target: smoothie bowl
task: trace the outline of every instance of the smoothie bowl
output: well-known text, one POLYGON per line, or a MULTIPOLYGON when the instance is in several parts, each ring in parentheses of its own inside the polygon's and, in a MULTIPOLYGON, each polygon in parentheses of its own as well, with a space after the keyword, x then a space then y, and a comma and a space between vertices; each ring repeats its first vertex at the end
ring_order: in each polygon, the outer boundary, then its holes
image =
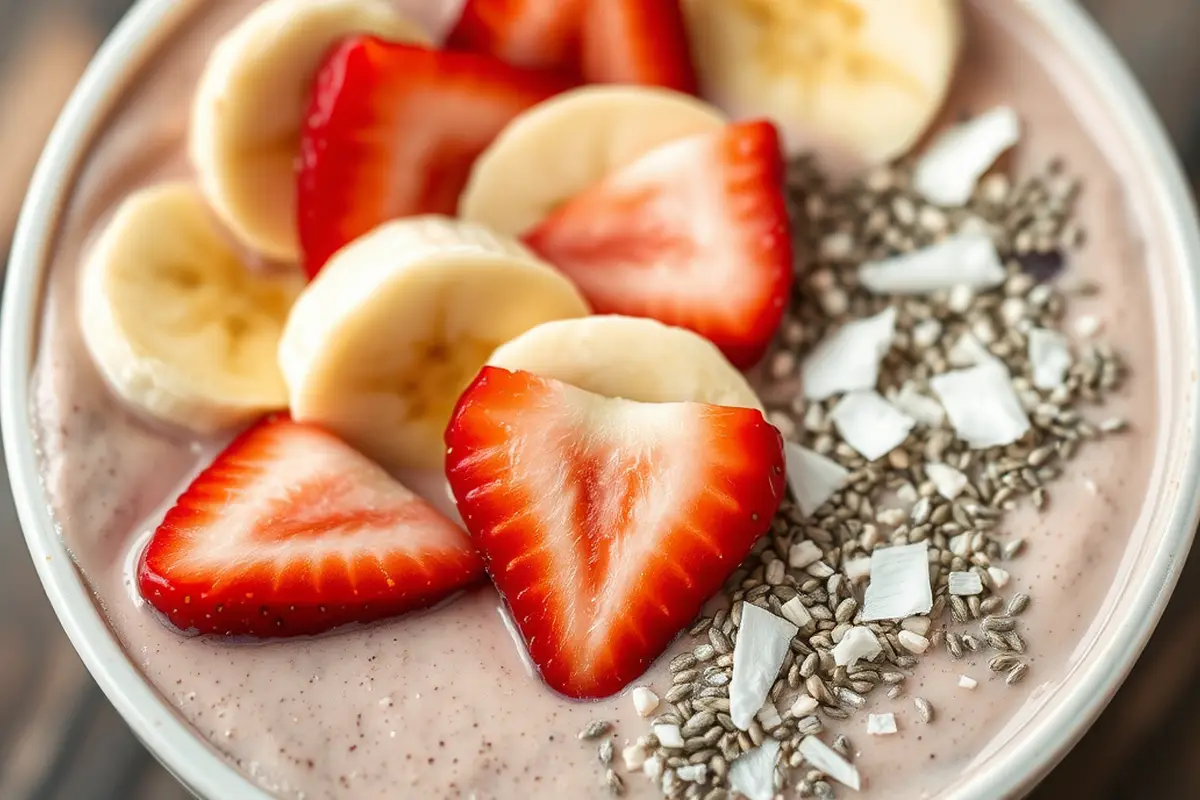
POLYGON ((3 319, 3 435, 21 523, 49 596, 82 658, 141 740, 201 798, 546 797, 1006 797, 1026 792, 1086 729, 1132 665, 1168 598, 1197 521, 1197 233, 1185 185, 1144 99, 1085 15, 1067 2, 772 3, 729 0, 587 3, 142 0, 98 55, 56 128, 30 190, 11 261, 3 319))

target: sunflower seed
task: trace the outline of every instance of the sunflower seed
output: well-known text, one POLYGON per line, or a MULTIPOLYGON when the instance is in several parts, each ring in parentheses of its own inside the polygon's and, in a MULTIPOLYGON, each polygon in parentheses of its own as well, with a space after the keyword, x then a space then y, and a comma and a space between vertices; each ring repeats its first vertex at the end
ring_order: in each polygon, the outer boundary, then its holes
POLYGON ((669 665, 669 671, 673 673, 688 670, 695 666, 697 662, 696 656, 690 652, 686 652, 678 655, 672 659, 669 665))
POLYGON ((1021 593, 1017 593, 1012 597, 1007 608, 1006 612, 1008 616, 1013 617, 1018 616, 1026 610, 1030 603, 1030 598, 1027 594, 1021 593))
POLYGON ((990 670, 994 672, 1004 672, 1021 663, 1017 657, 1009 654, 1001 654, 994 657, 990 660, 988 665, 990 670))
POLYGON ((598 738, 608 733, 612 728, 611 723, 605 720, 597 719, 587 724, 578 734, 579 740, 589 740, 598 738))
POLYGON ((917 710, 919 716, 924 723, 928 723, 932 721, 933 715, 933 708, 929 702, 924 698, 920 697, 914 698, 914 704, 917 710))
POLYGON ((607 766, 612 762, 613 756, 613 744, 611 739, 605 739, 600 745, 598 749, 598 759, 602 765, 607 766))
POLYGON ((620 796, 624 794, 625 789, 624 780, 611 768, 606 770, 605 777, 605 782, 611 794, 616 796, 620 796))
POLYGON ((981 623, 981 627, 984 631, 988 631, 1000 633, 1011 631, 1015 628, 1016 620, 1007 616, 986 616, 981 623))
POLYGON ((714 713, 709 711, 700 711, 692 716, 682 727, 681 732, 686 737, 698 736, 704 733, 711 727, 716 724, 716 717, 714 713))
POLYGON ((1029 669, 1027 663, 1021 662, 1011 668, 1006 676, 1005 681, 1008 686, 1012 686, 1021 681, 1026 675, 1029 669))

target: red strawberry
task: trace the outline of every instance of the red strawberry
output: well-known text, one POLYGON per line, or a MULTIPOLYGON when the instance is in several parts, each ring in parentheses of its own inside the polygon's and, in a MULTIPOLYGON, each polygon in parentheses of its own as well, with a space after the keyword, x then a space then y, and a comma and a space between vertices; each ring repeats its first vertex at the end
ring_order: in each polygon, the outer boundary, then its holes
POLYGON ((696 93, 696 79, 690 56, 688 39, 679 0, 590 0, 585 14, 580 45, 581 73, 586 81, 596 83, 621 83, 660 86, 692 94, 696 93))
POLYGON ((578 43, 581 19, 587 0, 467 0, 459 20, 447 39, 448 47, 493 55, 517 66, 575 70, 578 59, 578 43))
POLYGON ((138 575, 140 594, 179 628, 208 634, 268 637, 318 633, 350 622, 367 622, 432 605, 483 577, 482 562, 461 529, 370 461, 332 435, 312 425, 293 422, 285 416, 271 416, 240 435, 192 483, 166 515, 141 558, 138 575))
POLYGON ((460 399, 447 430, 447 476, 465 524, 545 681, 556 691, 578 699, 613 695, 641 674, 718 589, 768 527, 784 493, 784 465, 781 436, 756 410, 689 403, 642 403, 602 397, 564 383, 486 366, 460 399))
POLYGON ((697 85, 690 57, 686 30, 679 0, 468 0, 461 17, 446 42, 450 47, 495 55, 515 65, 550 68, 579 76, 589 83, 619 83, 656 85, 694 94, 697 85))
POLYGON ((469 53, 446 53, 369 37, 352 37, 333 49, 318 72, 310 108, 302 129, 300 173, 298 179, 299 233, 309 275, 315 275, 330 256, 347 243, 389 219, 424 213, 453 214, 474 160, 514 116, 571 85, 565 79, 548 73, 511 66, 493 57, 469 53))
POLYGON ((773 125, 762 121, 731 124, 722 130, 672 141, 654 150, 568 201, 525 236, 528 245, 574 280, 597 312, 649 317, 698 332, 713 341, 737 367, 750 367, 763 355, 783 315, 792 284, 793 258, 783 191, 783 168, 778 135, 773 125))

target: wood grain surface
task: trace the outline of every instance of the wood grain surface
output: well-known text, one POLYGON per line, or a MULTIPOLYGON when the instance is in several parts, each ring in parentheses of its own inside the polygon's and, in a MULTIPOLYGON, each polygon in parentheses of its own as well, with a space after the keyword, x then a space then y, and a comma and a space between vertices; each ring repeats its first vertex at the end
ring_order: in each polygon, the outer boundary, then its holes
MULTIPOLYGON (((91 681, 58 626, 30 565, 0 467, 0 580, 0 800, 180 800, 189 796, 146 753, 91 681)), ((1200 663, 1192 657, 1200 648, 1200 559, 1193 557, 1156 634, 1132 674, 1098 722, 1076 748, 1033 794, 1032 798, 1200 798, 1200 716, 1200 663)), ((0 252, 6 252, 17 210, 38 153, 55 115, 93 50, 127 3, 123 0, 55 1, 0 0, 0 151, 4 168, 0 175, 0 252)), ((1109 32, 1148 90, 1190 169, 1200 173, 1200 93, 1194 88, 1200 69, 1200 0, 1091 0, 1085 3, 1109 32)))

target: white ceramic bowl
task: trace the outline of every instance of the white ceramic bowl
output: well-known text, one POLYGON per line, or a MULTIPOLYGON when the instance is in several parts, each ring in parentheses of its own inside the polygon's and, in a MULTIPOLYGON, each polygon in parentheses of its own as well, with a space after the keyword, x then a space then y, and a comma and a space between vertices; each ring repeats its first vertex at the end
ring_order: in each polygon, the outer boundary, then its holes
MULTIPOLYGON (((1119 130, 1108 132, 1120 138, 1137 172, 1146 177, 1142 218, 1155 220, 1148 232, 1173 268, 1150 278, 1156 312, 1160 421, 1158 454, 1150 486, 1157 499, 1148 506, 1145 533, 1128 548, 1117 574, 1126 580, 1106 598, 1107 618, 1087 646, 1066 688, 1049 697, 1019 736, 974 767, 970 776, 953 790, 956 797, 982 800, 1017 795, 1029 790, 1085 732, 1131 668, 1164 608, 1192 539, 1200 496, 1200 465, 1195 444, 1200 405, 1195 383, 1200 367, 1197 278, 1185 265, 1200 265, 1200 246, 1191 199, 1169 143, 1141 91, 1094 23, 1069 0, 1024 0, 1025 9, 1084 74, 1119 130)), ((44 587, 65 629, 91 673, 132 728, 159 760, 197 796, 211 800, 267 798, 189 728, 138 671, 114 637, 57 535, 39 480, 28 416, 30 376, 43 275, 58 218, 77 167, 91 139, 122 90, 169 33, 199 5, 198 0, 141 0, 102 47, 62 114, 35 173, 19 223, 7 279, 0 344, 0 408, 8 468, 21 524, 44 587)))

